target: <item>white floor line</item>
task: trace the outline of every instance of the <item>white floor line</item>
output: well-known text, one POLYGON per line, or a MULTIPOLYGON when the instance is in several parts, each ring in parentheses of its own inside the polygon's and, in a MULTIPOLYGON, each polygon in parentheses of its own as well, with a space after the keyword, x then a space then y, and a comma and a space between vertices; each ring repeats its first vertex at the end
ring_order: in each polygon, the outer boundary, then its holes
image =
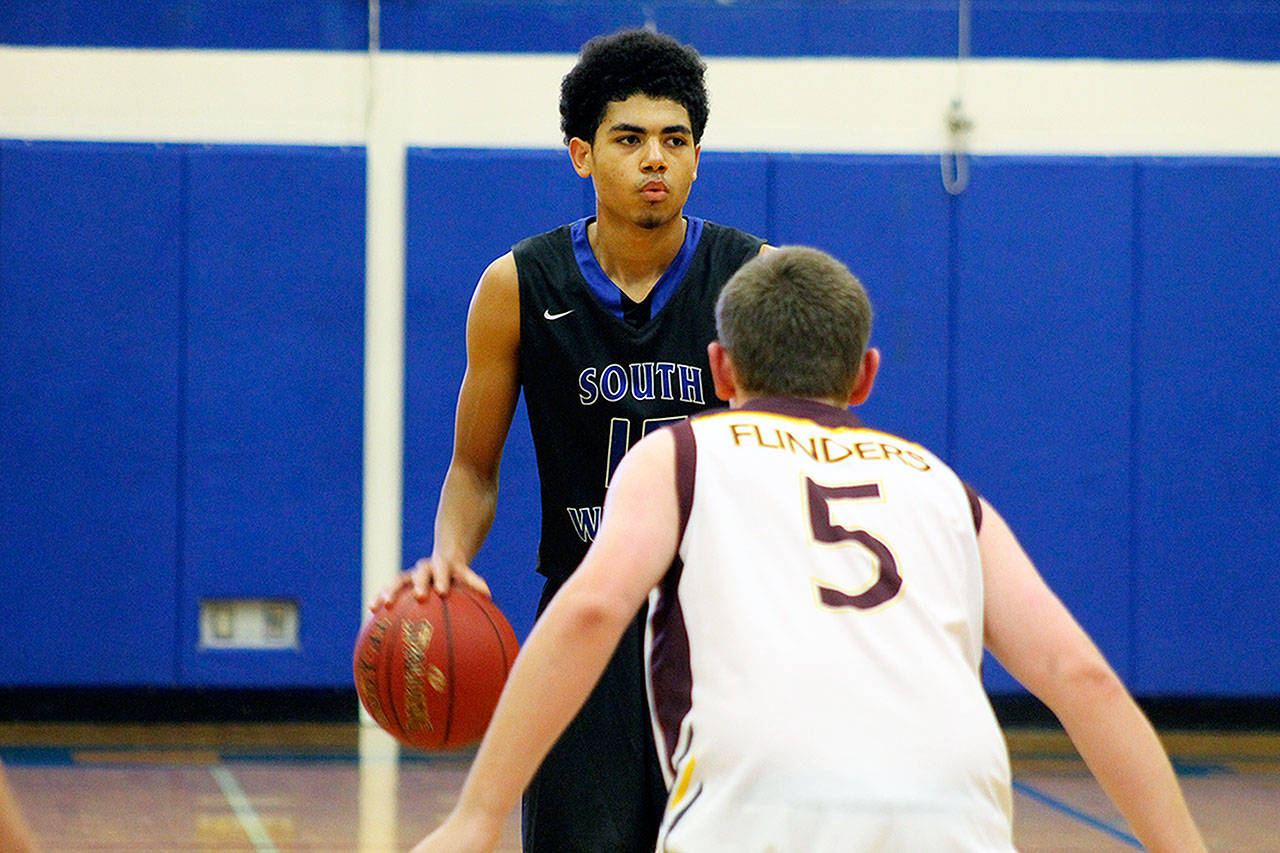
POLYGON ((278 853, 278 849, 274 844, 265 826, 254 809, 248 797, 230 770, 222 765, 209 768, 211 773, 249 838, 257 853, 278 853))

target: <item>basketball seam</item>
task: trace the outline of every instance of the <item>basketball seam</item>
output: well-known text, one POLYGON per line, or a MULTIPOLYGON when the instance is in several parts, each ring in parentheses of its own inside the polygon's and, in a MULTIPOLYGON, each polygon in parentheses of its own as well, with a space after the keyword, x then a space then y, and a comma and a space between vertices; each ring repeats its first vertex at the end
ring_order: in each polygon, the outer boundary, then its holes
MULTIPOLYGON (((390 671, 394 661, 395 650, 399 647, 403 621, 401 617, 391 617, 394 606, 394 600, 385 606, 390 623, 386 632, 391 637, 384 637, 384 641, 380 649, 379 672, 390 671)), ((389 677, 385 679, 385 685, 380 684, 383 679, 379 678, 379 692, 382 696, 384 714, 407 739, 409 735, 405 721, 401 719, 395 699, 394 679, 389 677)))
POLYGON ((508 657, 504 634, 497 626, 497 624, 489 610, 476 602, 477 605, 489 623, 497 639, 503 662, 505 672, 509 673, 512 665, 512 661, 508 657))

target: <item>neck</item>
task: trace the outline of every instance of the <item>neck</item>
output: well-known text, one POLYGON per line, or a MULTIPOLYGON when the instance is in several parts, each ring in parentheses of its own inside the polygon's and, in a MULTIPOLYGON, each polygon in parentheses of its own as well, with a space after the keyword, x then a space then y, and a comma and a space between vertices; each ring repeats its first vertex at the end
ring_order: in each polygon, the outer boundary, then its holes
MULTIPOLYGON (((729 408, 734 409, 740 408, 756 400, 774 397, 791 396, 785 395, 737 391, 729 402, 729 408)), ((840 409, 846 409, 849 405, 849 401, 841 398, 801 397, 795 399, 803 399, 840 409)))
POLYGON ((599 218, 588 226, 588 236, 593 252, 603 271, 625 293, 636 302, 641 301, 670 265, 680 251, 685 238, 687 223, 683 217, 677 217, 654 228, 643 228, 631 223, 612 221, 606 218, 599 218))

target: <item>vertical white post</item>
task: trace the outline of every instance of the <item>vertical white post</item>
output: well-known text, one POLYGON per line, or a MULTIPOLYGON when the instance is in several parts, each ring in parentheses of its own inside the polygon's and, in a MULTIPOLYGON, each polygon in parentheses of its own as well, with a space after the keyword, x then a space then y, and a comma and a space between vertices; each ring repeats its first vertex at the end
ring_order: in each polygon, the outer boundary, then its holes
POLYGON ((363 484, 363 594, 366 602, 401 570, 402 454, 403 444, 405 280, 405 148, 403 122, 395 95, 400 88, 387 79, 393 66, 375 54, 370 58, 371 102, 366 145, 367 167, 364 435, 363 484))
MULTIPOLYGON (((405 284, 405 140, 401 90, 392 72, 397 68, 379 53, 379 0, 369 0, 370 25, 366 125, 366 267, 362 549, 362 601, 366 605, 383 585, 391 581, 401 568, 401 546, 405 284)), ((362 710, 359 738, 359 849, 364 853, 397 849, 399 745, 362 710)))

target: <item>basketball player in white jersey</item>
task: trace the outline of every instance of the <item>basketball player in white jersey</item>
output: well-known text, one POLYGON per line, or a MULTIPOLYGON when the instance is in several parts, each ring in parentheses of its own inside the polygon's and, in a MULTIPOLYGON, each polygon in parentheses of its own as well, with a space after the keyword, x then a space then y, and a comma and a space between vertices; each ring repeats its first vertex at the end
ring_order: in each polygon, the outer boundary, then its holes
POLYGON ((871 311, 864 289, 842 264, 819 250, 789 247, 748 262, 726 285, 716 309, 718 341, 708 347, 717 392, 732 408, 695 417, 644 439, 627 455, 612 481, 598 535, 582 564, 553 599, 521 652, 454 812, 417 851, 490 851, 496 845, 505 815, 602 670, 620 635, 646 598, 651 602, 646 644, 650 709, 669 792, 658 851, 1013 851, 1010 776, 1006 746, 979 679, 983 645, 1057 715, 1102 786, 1149 851, 1203 851, 1204 846, 1155 731, 1101 654, 1042 580, 1001 517, 928 449, 862 426, 846 407, 866 400, 880 359, 868 346, 871 311))

